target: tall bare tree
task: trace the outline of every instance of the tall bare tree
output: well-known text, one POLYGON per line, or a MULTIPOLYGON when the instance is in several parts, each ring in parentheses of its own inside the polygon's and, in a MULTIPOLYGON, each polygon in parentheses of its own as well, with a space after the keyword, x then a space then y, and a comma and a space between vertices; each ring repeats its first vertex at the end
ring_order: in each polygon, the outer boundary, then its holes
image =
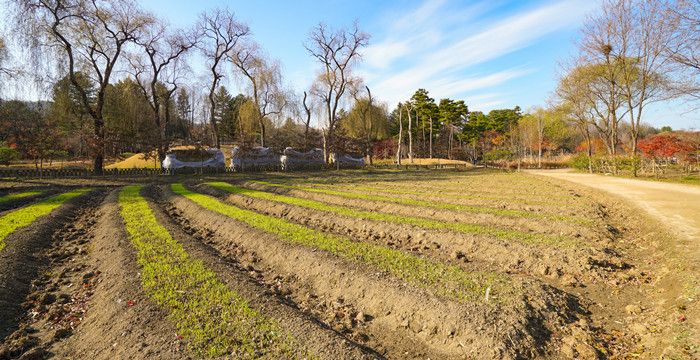
POLYGON ((141 11, 132 0, 15 0, 11 2, 18 8, 18 30, 28 35, 27 45, 57 50, 55 60, 61 65, 65 64, 70 81, 80 95, 82 104, 94 122, 94 173, 102 173, 104 158, 105 135, 103 113, 106 92, 117 64, 127 44, 134 41, 140 37, 145 26, 153 22, 152 18, 141 11), (84 88, 76 75, 80 71, 88 75, 97 87, 95 100, 91 102, 87 89, 84 88))
POLYGON ((157 142, 157 153, 160 163, 164 160, 168 141, 166 134, 166 130, 169 124, 169 107, 170 101, 178 86, 179 76, 183 67, 182 62, 183 55, 197 44, 197 37, 195 32, 181 29, 169 32, 165 23, 159 21, 152 24, 147 30, 142 38, 136 41, 142 51, 130 60, 132 71, 140 88, 148 102, 153 114, 154 123, 159 130, 157 142))
MULTIPOLYGON (((305 46, 309 53, 321 66, 318 91, 315 93, 325 105, 328 125, 327 142, 333 144, 334 132, 338 122, 337 113, 349 86, 353 82, 352 73, 352 67, 361 57, 360 50, 368 44, 369 35, 361 31, 356 22, 350 30, 342 29, 335 31, 329 29, 322 23, 313 29, 305 46)), ((327 162, 329 149, 325 148, 324 151, 327 162)))
POLYGON ((250 92, 257 111, 257 118, 260 134, 260 145, 265 147, 266 143, 266 131, 265 120, 270 115, 280 114, 287 103, 286 96, 281 86, 282 78, 280 68, 278 62, 272 62, 265 57, 257 44, 249 42, 231 52, 230 58, 234 66, 239 70, 250 85, 250 92))
MULTIPOLYGON (((593 63, 602 64, 605 68, 605 78, 610 82, 608 99, 611 110, 619 107, 629 120, 631 144, 631 152, 636 152, 642 118, 645 109, 650 103, 667 99, 666 80, 664 75, 668 70, 666 59, 663 55, 666 48, 666 44, 672 32, 672 25, 667 19, 668 14, 661 0, 605 0, 600 11, 589 19, 584 28, 584 38, 582 42, 582 51, 585 57, 593 63)), ((611 111, 610 115, 613 133, 617 136, 617 112, 611 111)))
POLYGON ((241 39, 250 33, 249 27, 246 25, 237 21, 233 13, 228 10, 218 9, 218 8, 201 14, 198 26, 201 39, 198 46, 208 61, 208 67, 211 74, 211 80, 208 93, 209 105, 209 117, 214 139, 215 145, 218 149, 220 146, 220 140, 215 117, 216 110, 215 93, 221 82, 224 76, 223 61, 236 47, 241 39))
POLYGON ((687 96, 695 100, 700 100, 700 29, 700 0, 679 0, 669 4, 667 9, 670 25, 674 31, 668 42, 665 51, 665 55, 675 67, 674 70, 679 74, 674 85, 677 94, 687 96))

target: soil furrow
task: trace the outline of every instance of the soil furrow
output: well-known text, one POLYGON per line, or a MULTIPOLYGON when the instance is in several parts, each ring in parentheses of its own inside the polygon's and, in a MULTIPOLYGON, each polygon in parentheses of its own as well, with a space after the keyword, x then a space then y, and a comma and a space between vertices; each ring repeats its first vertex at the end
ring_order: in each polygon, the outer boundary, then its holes
POLYGON ((21 306, 32 289, 32 282, 39 277, 47 262, 44 251, 52 246, 52 234, 62 227, 63 223, 70 222, 78 213, 80 208, 88 204, 95 197, 99 197, 98 193, 93 193, 74 198, 66 202, 47 215, 39 218, 30 225, 16 230, 10 234, 4 239, 5 247, 0 253, 0 339, 3 339, 15 330, 25 312, 21 306))
MULTIPOLYGON (((485 304, 471 303, 458 303, 435 296, 365 266, 359 266, 321 251, 287 244, 266 233, 248 227, 219 214, 203 209, 190 201, 166 191, 166 196, 181 216, 190 220, 186 227, 206 231, 210 244, 223 254, 234 254, 242 249, 254 254, 260 265, 288 278, 294 279, 313 291, 316 296, 332 299, 340 298, 354 305, 372 320, 367 324, 369 334, 384 336, 391 333, 396 339, 378 339, 376 343, 385 345, 389 354, 394 343, 403 346, 421 344, 442 357, 477 358, 535 358, 552 354, 551 349, 556 348, 567 334, 575 334, 581 343, 580 348, 585 349, 585 342, 594 343, 585 321, 570 325, 573 320, 585 318, 584 311, 575 299, 560 293, 550 287, 521 284, 521 290, 529 295, 514 300, 506 306, 497 305, 498 301, 485 304), (555 328, 559 331, 555 336, 549 329, 555 328)), ((595 350, 589 346, 588 350, 594 354, 595 350)))
POLYGON ((361 219, 270 200, 251 197, 244 194, 234 194, 205 184, 196 187, 199 191, 221 198, 237 206, 245 208, 264 214, 278 217, 322 231, 350 236, 354 239, 403 250, 437 259, 470 270, 480 270, 487 269, 500 272, 521 273, 558 279, 566 285, 576 285, 581 281, 588 282, 593 278, 600 279, 616 275, 610 272, 624 267, 616 257, 591 248, 580 248, 564 249, 548 246, 527 246, 514 241, 501 240, 491 237, 459 233, 449 231, 424 229, 417 226, 402 225, 361 219))
POLYGON ((253 189, 285 195, 314 200, 340 206, 393 214, 408 216, 417 216, 442 221, 467 223, 504 228, 509 228, 515 230, 570 238, 588 243, 592 241, 606 241, 607 239, 588 227, 563 223, 545 222, 522 218, 506 218, 485 214, 470 214, 447 210, 442 210, 360 199, 352 199, 331 195, 309 192, 293 189, 286 189, 249 182, 244 182, 240 185, 253 189))
POLYGON ((181 243, 192 257, 202 261, 207 267, 215 272, 224 283, 248 301, 252 307, 260 310, 264 315, 274 319, 298 341, 308 348, 311 353, 325 359, 360 359, 381 358, 381 355, 348 339, 299 310, 298 306, 283 297, 271 296, 274 292, 270 287, 262 285, 257 275, 251 276, 251 271, 234 257, 223 258, 201 239, 197 239, 182 229, 168 211, 169 206, 156 187, 151 187, 147 189, 148 198, 156 205, 151 207, 159 221, 177 241, 181 243))
POLYGON ((282 183, 278 183, 263 181, 253 181, 263 185, 314 193, 318 193, 352 199, 357 199, 397 204, 424 208, 428 209, 447 210, 462 213, 481 215, 488 215, 501 218, 520 218, 551 221, 579 225, 588 225, 592 222, 584 218, 557 214, 545 213, 531 211, 496 208, 489 206, 477 206, 461 204, 457 204, 443 201, 430 201, 427 199, 419 199, 404 197, 394 194, 381 194, 353 191, 336 190, 329 188, 323 188, 312 185, 287 185, 282 183))
POLYGON ((135 252, 128 239, 119 215, 117 200, 118 189, 109 194, 100 207, 98 218, 93 231, 94 235, 88 250, 90 256, 87 265, 94 273, 99 275, 94 285, 94 293, 91 298, 85 316, 69 338, 52 346, 50 350, 59 358, 122 359, 148 358, 153 359, 190 359, 186 345, 178 335, 175 326, 165 319, 167 315, 148 299, 143 290, 140 279, 140 269, 136 261, 135 252))

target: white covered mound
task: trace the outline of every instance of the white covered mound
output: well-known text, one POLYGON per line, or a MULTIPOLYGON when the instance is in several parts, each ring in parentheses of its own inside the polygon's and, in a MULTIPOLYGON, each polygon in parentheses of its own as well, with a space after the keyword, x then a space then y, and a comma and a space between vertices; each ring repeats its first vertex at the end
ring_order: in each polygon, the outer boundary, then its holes
POLYGON ((346 154, 338 156, 337 154, 331 154, 332 160, 335 164, 341 168, 359 168, 364 167, 365 163, 364 158, 356 158, 346 154))
POLYGON ((192 168, 213 167, 225 167, 225 158, 223 152, 218 149, 211 148, 206 150, 206 153, 210 156, 200 161, 182 161, 178 160, 175 152, 168 153, 162 163, 162 168, 167 169, 192 168))
POLYGON ((271 149, 264 147, 255 147, 248 150, 244 150, 237 146, 232 149, 231 158, 231 166, 237 171, 244 170, 248 168, 276 168, 280 166, 280 156, 275 154, 271 149))
POLYGON ((289 170, 312 169, 320 169, 324 167, 325 163, 323 155, 323 150, 318 148, 313 149, 306 152, 299 152, 288 146, 283 152, 283 154, 280 159, 282 170, 288 171, 289 170))

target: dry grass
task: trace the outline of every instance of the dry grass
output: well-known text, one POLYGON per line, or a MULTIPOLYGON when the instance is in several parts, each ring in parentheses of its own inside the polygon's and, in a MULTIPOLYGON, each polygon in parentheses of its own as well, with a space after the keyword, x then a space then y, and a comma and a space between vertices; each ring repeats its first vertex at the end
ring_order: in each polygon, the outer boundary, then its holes
MULTIPOLYGON (((409 159, 403 159, 402 164, 428 165, 453 164, 470 164, 464 161, 458 160, 454 160, 438 158, 414 158, 412 163, 409 159)), ((391 165, 395 164, 395 159, 392 158, 388 159, 379 159, 373 160, 373 163, 377 165, 391 165)))

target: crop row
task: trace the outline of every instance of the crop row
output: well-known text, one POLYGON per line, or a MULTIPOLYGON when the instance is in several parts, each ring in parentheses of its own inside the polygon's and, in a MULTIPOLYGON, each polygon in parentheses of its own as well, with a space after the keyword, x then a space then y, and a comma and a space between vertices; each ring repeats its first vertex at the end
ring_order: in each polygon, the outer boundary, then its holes
POLYGON ((330 204, 313 200, 289 196, 241 187, 223 182, 212 182, 207 185, 232 193, 260 199, 282 203, 358 219, 392 223, 402 225, 409 225, 432 230, 447 230, 465 234, 486 235, 501 239, 521 242, 527 244, 544 244, 558 246, 569 246, 576 242, 572 239, 560 236, 555 236, 505 229, 500 229, 495 227, 469 223, 442 221, 419 217, 405 216, 388 213, 362 210, 330 204))
POLYGON ((53 196, 28 206, 7 213, 0 218, 0 251, 6 246, 4 239, 16 230, 30 225, 38 218, 42 216, 47 215, 67 201, 91 191, 91 189, 78 189, 53 196))
POLYGON ((280 328, 278 324, 250 307, 247 301, 220 281, 214 272, 205 267, 201 261, 191 258, 185 250, 157 220, 147 201, 140 194, 141 186, 127 186, 120 192, 119 201, 122 216, 129 238, 137 250, 137 259, 142 268, 141 275, 144 289, 153 300, 168 311, 170 320, 175 324, 183 337, 187 340, 192 351, 198 355, 211 357, 230 356, 237 358, 298 358, 309 357, 295 343, 294 339, 280 328))
POLYGON ((374 186, 360 185, 320 185, 317 186, 331 187, 339 190, 348 191, 355 191, 407 195, 441 197, 442 198, 468 200, 492 201, 513 200, 519 204, 528 205, 549 205, 547 204, 567 205, 568 203, 562 201, 544 200, 536 200, 522 196, 511 195, 503 196, 493 196, 481 194, 477 194, 471 189, 467 192, 472 195, 465 195, 465 190, 449 192, 444 188, 440 187, 440 192, 435 191, 436 187, 428 188, 423 188, 419 185, 412 184, 408 187, 392 185, 390 186, 383 186, 378 184, 374 186))
POLYGON ((29 190, 27 191, 12 193, 4 196, 0 196, 0 203, 3 203, 16 200, 38 195, 43 193, 45 191, 39 190, 29 190))
POLYGON ((320 188, 309 186, 292 185, 256 180, 253 183, 274 187, 289 189, 322 194, 352 199, 393 203, 402 205, 423 207, 441 210, 446 210, 479 214, 488 214, 498 216, 516 218, 525 218, 562 221, 577 224, 591 224, 588 220, 575 217, 550 214, 543 214, 525 211, 504 209, 498 209, 485 207, 454 204, 404 198, 361 193, 357 193, 320 188))
POLYGON ((408 187, 412 189, 418 188, 430 191, 437 188, 459 193, 464 193, 465 189, 471 192, 483 194, 506 195, 515 195, 550 198, 572 199, 572 195, 562 189, 545 186, 539 178, 533 178, 520 174, 488 174, 488 182, 483 182, 483 176, 461 176, 453 177, 448 180, 434 179, 427 181, 420 177, 412 178, 392 177, 385 180, 376 177, 354 178, 352 182, 347 182, 343 177, 303 178, 303 182, 311 182, 321 185, 349 185, 354 186, 360 184, 385 187, 390 186, 408 187))
POLYGON ((246 224, 251 227, 275 235, 281 240, 291 244, 320 249, 347 259, 361 265, 371 265, 415 285, 449 298, 467 302, 482 301, 489 288, 491 293, 499 293, 503 299, 507 294, 509 278, 490 272, 467 272, 458 267, 436 262, 397 250, 362 242, 356 242, 344 237, 328 234, 274 217, 239 208, 225 203, 213 197, 190 191, 180 184, 172 184, 171 188, 176 194, 181 195, 207 209, 246 224))

